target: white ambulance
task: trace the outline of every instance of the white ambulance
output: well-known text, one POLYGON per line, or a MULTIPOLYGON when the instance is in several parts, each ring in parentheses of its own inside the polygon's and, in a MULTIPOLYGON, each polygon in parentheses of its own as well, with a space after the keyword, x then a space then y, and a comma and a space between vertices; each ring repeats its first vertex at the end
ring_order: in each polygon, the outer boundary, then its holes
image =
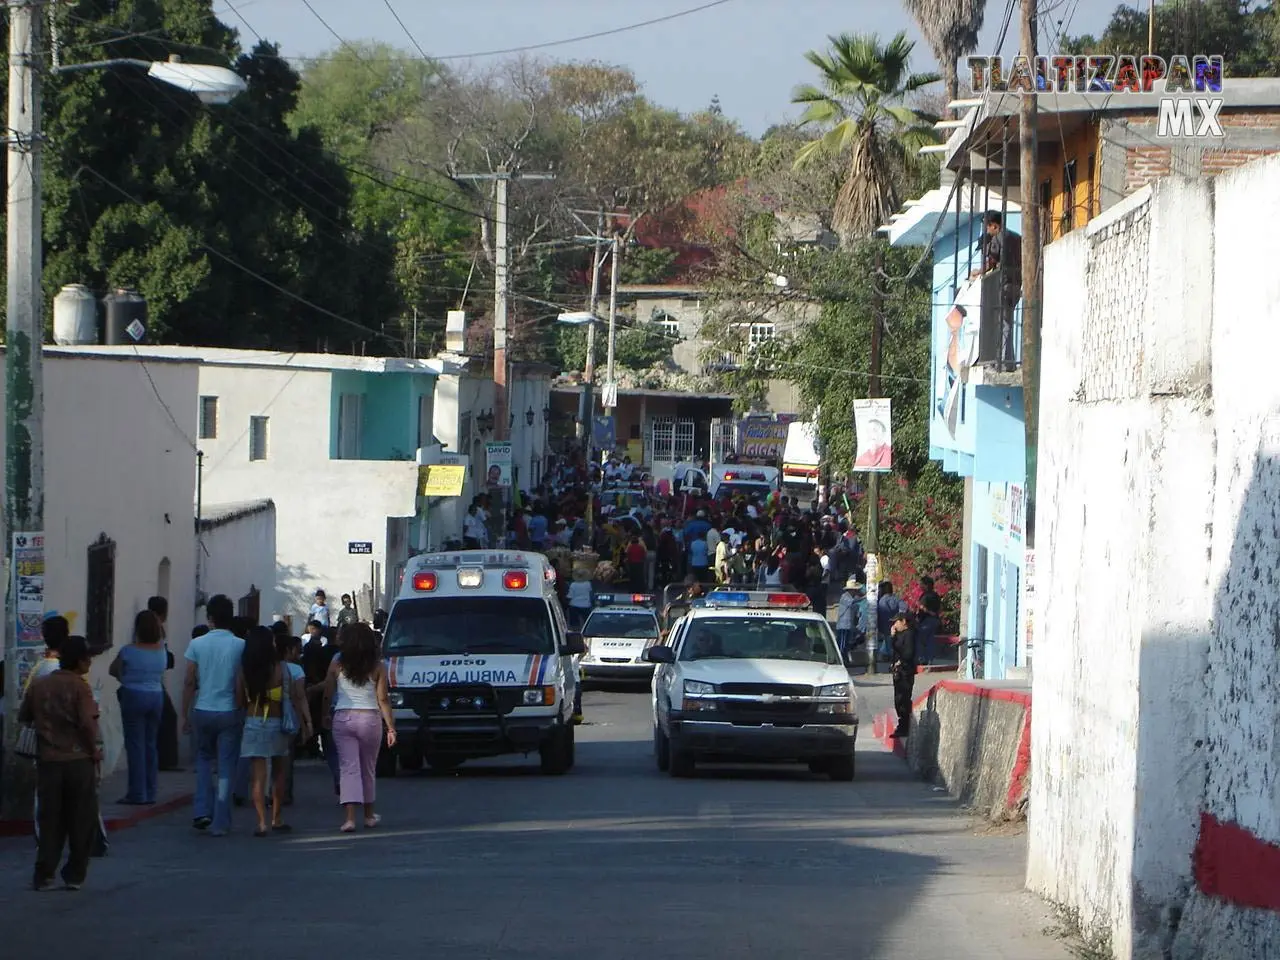
POLYGON ((495 550, 462 550, 421 555, 409 561, 401 591, 390 611, 383 644, 399 741, 396 750, 401 769, 419 769, 424 762, 436 769, 452 769, 467 759, 539 751, 543 773, 563 774, 574 765, 574 716, 579 694, 577 657, 585 651, 581 635, 569 630, 556 591, 555 570, 541 553, 495 550))

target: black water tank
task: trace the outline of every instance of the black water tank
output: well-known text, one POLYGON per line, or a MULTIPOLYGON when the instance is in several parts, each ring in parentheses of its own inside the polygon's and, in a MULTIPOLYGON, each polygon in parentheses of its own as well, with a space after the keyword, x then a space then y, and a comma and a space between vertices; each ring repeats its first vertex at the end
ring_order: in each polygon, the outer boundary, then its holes
POLYGON ((104 341, 105 345, 118 345, 144 342, 146 337, 147 305, 145 298, 136 291, 129 289, 115 289, 104 298, 105 310, 104 341), (140 325, 141 335, 136 337, 129 332, 129 327, 136 322, 140 325))

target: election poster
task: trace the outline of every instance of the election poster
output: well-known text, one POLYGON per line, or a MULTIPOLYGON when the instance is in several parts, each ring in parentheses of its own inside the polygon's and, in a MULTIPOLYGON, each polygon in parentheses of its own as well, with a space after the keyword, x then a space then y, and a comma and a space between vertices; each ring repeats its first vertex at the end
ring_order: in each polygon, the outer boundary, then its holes
POLYGON ((877 399, 855 400, 854 407, 856 450, 853 469, 857 471, 874 472, 890 472, 892 464, 891 408, 891 399, 877 399))
POLYGON ((785 449, 788 425, 786 421, 747 418, 740 421, 738 431, 738 452, 741 457, 754 460, 776 460, 780 463, 785 449))
POLYGON ((487 466, 486 485, 490 487, 510 487, 512 483, 512 446, 510 442, 490 442, 486 444, 486 462, 487 466))
POLYGON ((37 649, 44 647, 41 629, 44 613, 45 562, 43 533, 14 533, 12 540, 13 552, 12 587, 15 604, 17 642, 18 648, 37 649))
POLYGON ((592 418, 593 446, 603 452, 611 452, 617 447, 616 428, 616 422, 614 417, 610 415, 602 416, 597 415, 592 418))

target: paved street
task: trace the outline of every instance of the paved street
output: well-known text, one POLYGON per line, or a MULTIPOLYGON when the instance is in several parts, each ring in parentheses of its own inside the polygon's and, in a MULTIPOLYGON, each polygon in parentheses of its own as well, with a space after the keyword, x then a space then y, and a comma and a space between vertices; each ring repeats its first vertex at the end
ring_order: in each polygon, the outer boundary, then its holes
POLYGON ((888 690, 881 679, 864 692, 862 750, 855 784, 835 784, 799 768, 711 769, 686 782, 658 774, 651 759, 646 694, 611 690, 587 694, 588 725, 579 731, 578 768, 563 779, 542 777, 532 762, 470 764, 457 775, 425 775, 380 782, 381 829, 342 837, 323 769, 314 763, 299 769, 293 836, 253 839, 250 813, 240 812, 235 836, 221 841, 191 831, 186 809, 116 834, 110 858, 94 862, 84 892, 29 893, 29 840, 0 841, 0 919, 5 955, 24 959, 49 953, 208 960, 451 957, 495 960, 755 957, 790 958, 1056 960, 1070 956, 1064 945, 1042 933, 1052 919, 1022 888, 1023 838, 976 831, 943 795, 916 781, 869 736, 871 712, 888 707, 888 690))

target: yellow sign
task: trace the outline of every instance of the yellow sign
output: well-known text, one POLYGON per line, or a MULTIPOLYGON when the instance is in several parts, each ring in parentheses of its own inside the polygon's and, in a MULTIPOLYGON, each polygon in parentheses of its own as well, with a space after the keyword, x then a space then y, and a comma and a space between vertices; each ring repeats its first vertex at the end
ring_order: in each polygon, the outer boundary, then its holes
POLYGON ((456 497, 461 495, 466 476, 466 467, 462 465, 430 465, 419 467, 419 484, 418 495, 426 497, 456 497))

